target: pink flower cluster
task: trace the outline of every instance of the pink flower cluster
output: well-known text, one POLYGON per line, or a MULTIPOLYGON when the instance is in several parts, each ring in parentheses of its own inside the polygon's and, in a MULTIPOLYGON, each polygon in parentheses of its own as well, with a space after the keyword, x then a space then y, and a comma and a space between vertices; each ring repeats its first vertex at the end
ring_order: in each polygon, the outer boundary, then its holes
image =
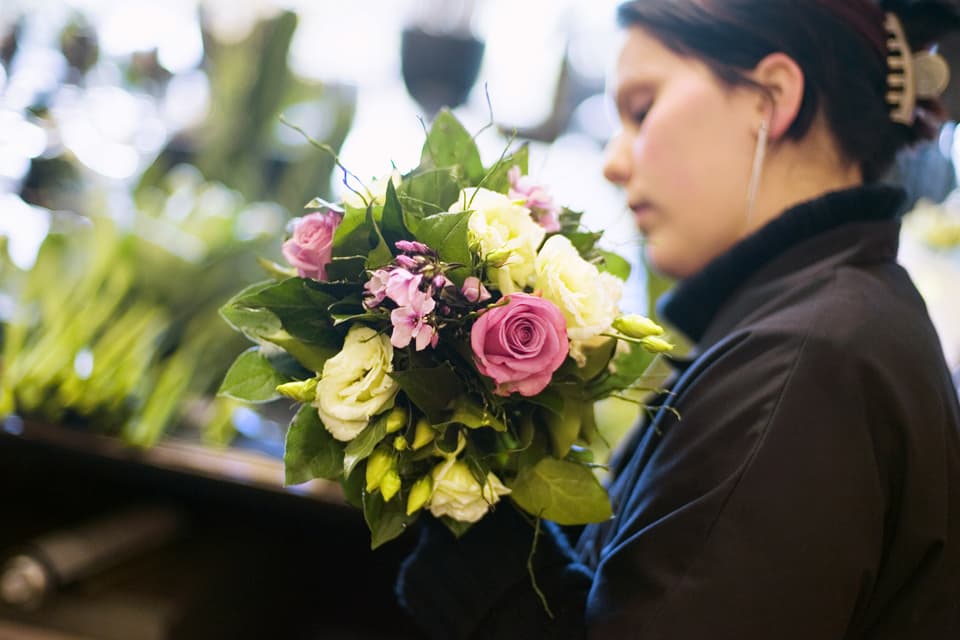
POLYGON ((439 340, 438 329, 442 322, 439 312, 450 314, 450 308, 443 298, 453 295, 469 303, 480 303, 490 299, 490 294, 477 277, 468 277, 459 292, 445 274, 446 265, 438 260, 437 253, 422 243, 411 241, 397 241, 396 246, 401 252, 389 266, 373 271, 364 286, 364 305, 370 309, 381 307, 388 300, 395 305, 389 313, 393 329, 390 342, 394 347, 403 348, 413 342, 417 351, 436 346, 439 340))
POLYGON ((547 232, 560 232, 559 216, 561 209, 543 186, 533 183, 528 176, 522 176, 520 167, 515 165, 507 172, 511 187, 507 196, 513 200, 522 200, 527 208, 531 210, 537 221, 547 232))
POLYGON ((331 262, 334 236, 343 216, 334 210, 324 212, 315 212, 294 220, 292 236, 282 246, 282 252, 286 260, 297 269, 299 276, 323 281, 327 280, 326 266, 331 262))

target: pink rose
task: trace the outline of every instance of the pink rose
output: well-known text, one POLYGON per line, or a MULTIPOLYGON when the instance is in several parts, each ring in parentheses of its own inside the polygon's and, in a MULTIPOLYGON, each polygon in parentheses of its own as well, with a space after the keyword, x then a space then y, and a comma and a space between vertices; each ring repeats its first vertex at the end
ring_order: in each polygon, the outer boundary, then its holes
POLYGON ((282 252, 286 260, 297 269, 300 276, 323 281, 327 279, 325 268, 331 261, 333 240, 335 231, 342 219, 342 215, 332 211, 311 213, 294 221, 293 235, 282 246, 282 252))
POLYGON ((534 396, 543 390, 550 382, 552 375, 565 359, 569 350, 564 315, 553 303, 533 295, 518 293, 509 296, 507 304, 490 308, 478 318, 471 331, 471 344, 480 372, 492 378, 498 384, 495 393, 505 396, 515 391, 524 396, 534 396))
POLYGON ((522 176, 520 167, 515 165, 508 172, 508 178, 510 182, 508 197, 514 200, 522 200, 527 208, 531 210, 537 222, 548 232, 556 232, 560 231, 559 215, 561 210, 556 204, 553 198, 544 187, 533 183, 528 176, 522 176))

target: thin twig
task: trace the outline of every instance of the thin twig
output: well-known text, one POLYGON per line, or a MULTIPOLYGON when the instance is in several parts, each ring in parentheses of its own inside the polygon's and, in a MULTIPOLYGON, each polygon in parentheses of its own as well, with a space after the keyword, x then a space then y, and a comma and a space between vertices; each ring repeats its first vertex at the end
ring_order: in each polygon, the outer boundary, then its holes
POLYGON ((364 195, 352 187, 347 180, 348 176, 354 178, 369 194, 369 190, 360 178, 348 170, 342 163, 335 149, 328 144, 317 141, 302 128, 290 122, 281 114, 279 119, 281 123, 300 133, 310 145, 328 153, 333 159, 337 167, 342 170, 344 175, 343 184, 363 201, 365 206, 369 206, 367 199, 364 195))

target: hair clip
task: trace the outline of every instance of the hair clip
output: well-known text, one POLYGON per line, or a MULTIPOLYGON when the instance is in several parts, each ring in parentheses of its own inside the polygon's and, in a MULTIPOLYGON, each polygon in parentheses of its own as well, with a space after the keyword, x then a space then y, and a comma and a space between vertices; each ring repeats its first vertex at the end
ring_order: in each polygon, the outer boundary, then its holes
POLYGON ((887 60, 888 71, 886 99, 891 108, 891 121, 910 126, 914 123, 916 116, 916 104, 918 100, 937 98, 944 92, 949 82, 950 72, 946 60, 938 53, 929 50, 916 53, 911 52, 901 21, 895 14, 887 13, 885 22, 888 55, 887 60))

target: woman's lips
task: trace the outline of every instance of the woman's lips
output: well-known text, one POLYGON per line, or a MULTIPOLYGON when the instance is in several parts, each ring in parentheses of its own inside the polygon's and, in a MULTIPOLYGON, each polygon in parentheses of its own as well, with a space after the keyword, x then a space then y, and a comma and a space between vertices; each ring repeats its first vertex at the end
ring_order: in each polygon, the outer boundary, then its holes
POLYGON ((630 207, 634 215, 635 221, 639 227, 643 230, 653 212, 653 206, 648 202, 640 202, 631 205, 630 207))

